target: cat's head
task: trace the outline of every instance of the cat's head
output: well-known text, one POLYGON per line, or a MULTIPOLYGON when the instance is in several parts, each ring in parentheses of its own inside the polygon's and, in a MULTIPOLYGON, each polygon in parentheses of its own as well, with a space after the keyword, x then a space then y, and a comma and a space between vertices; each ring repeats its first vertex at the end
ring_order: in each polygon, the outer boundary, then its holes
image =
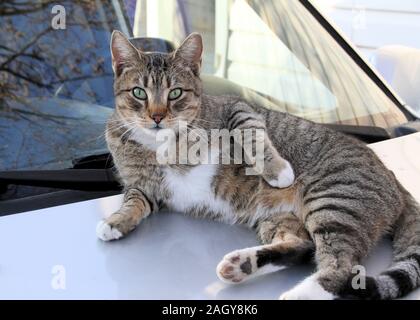
POLYGON ((121 32, 115 30, 112 35, 111 44, 112 64, 115 76, 114 85, 117 112, 122 120, 131 128, 139 128, 152 132, 157 131, 162 128, 176 129, 179 120, 189 122, 196 117, 200 109, 202 89, 202 84, 199 77, 203 47, 201 35, 195 33, 191 34, 184 41, 173 53, 143 52, 135 48, 121 32))

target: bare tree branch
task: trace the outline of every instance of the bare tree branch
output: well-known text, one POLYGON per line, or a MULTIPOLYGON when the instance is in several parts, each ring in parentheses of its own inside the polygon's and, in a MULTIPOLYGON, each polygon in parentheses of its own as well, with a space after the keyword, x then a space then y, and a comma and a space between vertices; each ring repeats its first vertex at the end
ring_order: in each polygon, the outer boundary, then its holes
POLYGON ((47 28, 38 34, 30 41, 17 52, 9 57, 9 58, 0 65, 0 69, 4 69, 5 66, 21 55, 25 53, 25 51, 38 41, 40 38, 52 30, 54 30, 50 27, 47 28))
POLYGON ((41 10, 45 8, 54 2, 53 0, 49 1, 41 1, 37 3, 31 2, 27 2, 13 1, 9 0, 7 1, 2 1, 0 5, 0 15, 3 16, 10 16, 17 15, 26 14, 34 12, 41 10))
POLYGON ((31 83, 39 87, 46 88, 52 88, 52 86, 38 81, 28 77, 28 76, 23 75, 18 73, 13 70, 6 68, 5 68, 1 70, 11 74, 18 78, 22 79, 31 83))

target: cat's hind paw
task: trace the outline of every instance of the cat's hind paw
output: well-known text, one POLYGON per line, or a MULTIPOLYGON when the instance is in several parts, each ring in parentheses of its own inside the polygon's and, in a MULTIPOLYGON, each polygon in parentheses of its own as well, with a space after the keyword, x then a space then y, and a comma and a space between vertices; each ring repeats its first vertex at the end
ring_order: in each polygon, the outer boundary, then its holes
POLYGON ((116 240, 122 237, 124 235, 115 227, 113 227, 104 220, 103 220, 98 223, 98 224, 96 228, 96 234, 98 238, 104 241, 116 240))
POLYGON ((250 276, 253 272, 253 266, 251 262, 251 257, 241 250, 237 250, 230 253, 225 256, 218 265, 216 269, 216 273, 220 280, 227 283, 237 283, 241 282, 250 276))
POLYGON ((327 291, 321 286, 317 280, 316 273, 315 275, 310 276, 297 285, 293 288, 288 291, 284 292, 279 298, 279 300, 332 300, 336 297, 331 293, 327 291))

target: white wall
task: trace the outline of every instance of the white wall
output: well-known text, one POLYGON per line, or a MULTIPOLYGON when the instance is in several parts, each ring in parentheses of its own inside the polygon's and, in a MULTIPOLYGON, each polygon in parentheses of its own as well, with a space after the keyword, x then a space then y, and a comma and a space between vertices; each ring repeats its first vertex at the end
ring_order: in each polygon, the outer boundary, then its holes
POLYGON ((418 48, 420 48, 420 0, 316 0, 312 0, 345 34, 367 57, 377 48, 386 45, 398 44, 418 48))

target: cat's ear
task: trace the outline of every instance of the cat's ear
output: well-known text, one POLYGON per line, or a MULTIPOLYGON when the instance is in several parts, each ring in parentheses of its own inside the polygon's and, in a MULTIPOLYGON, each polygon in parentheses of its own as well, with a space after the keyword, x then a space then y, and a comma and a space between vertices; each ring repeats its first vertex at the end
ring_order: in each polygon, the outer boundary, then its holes
POLYGON ((135 61, 139 59, 139 54, 138 50, 134 47, 123 33, 119 31, 114 30, 111 36, 111 44, 110 44, 112 60, 112 65, 114 72, 117 76, 121 74, 122 70, 128 65, 132 64, 135 61))
POLYGON ((197 67, 199 71, 201 66, 203 49, 203 43, 201 35, 197 33, 191 33, 183 42, 175 52, 175 58, 179 58, 193 66, 197 67))

